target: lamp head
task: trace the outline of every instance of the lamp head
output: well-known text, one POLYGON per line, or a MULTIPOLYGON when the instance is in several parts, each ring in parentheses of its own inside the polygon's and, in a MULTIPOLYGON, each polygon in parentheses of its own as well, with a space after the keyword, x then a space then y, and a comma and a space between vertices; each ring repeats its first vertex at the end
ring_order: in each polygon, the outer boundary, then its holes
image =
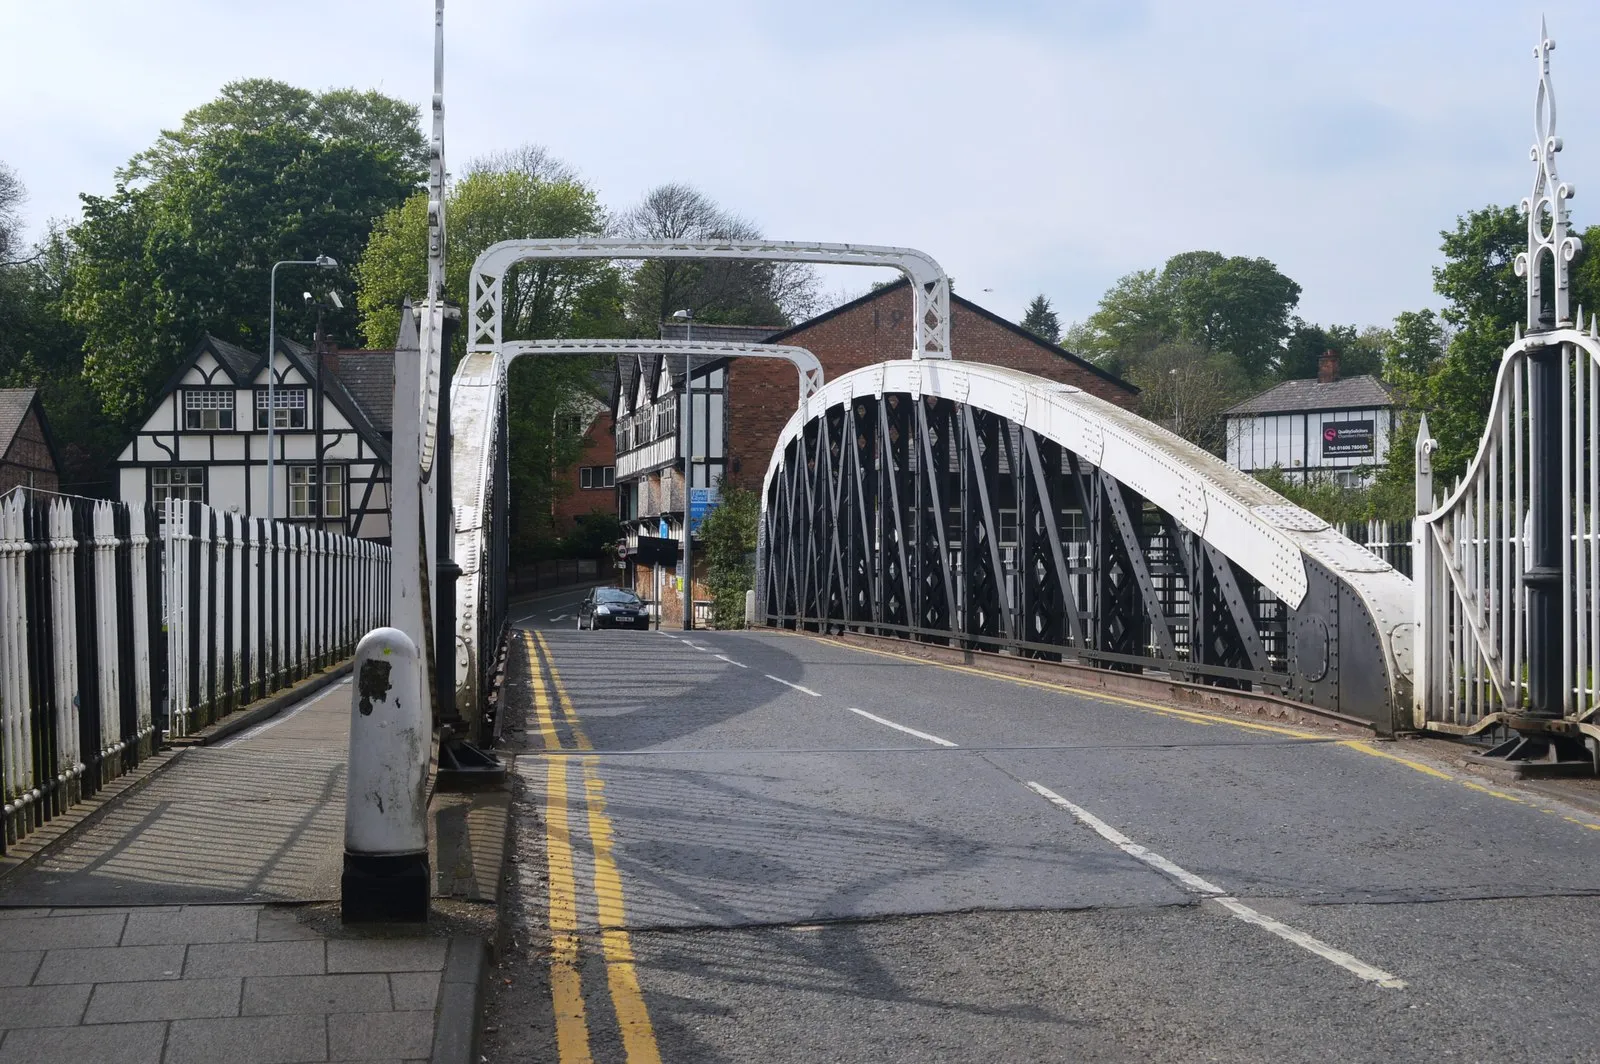
POLYGON ((671 316, 673 319, 683 321, 692 319, 693 315, 692 311, 688 309, 683 309, 673 312, 671 316))
POLYGON ((336 268, 339 264, 335 259, 327 255, 319 255, 314 261, 317 266, 326 269, 336 268))

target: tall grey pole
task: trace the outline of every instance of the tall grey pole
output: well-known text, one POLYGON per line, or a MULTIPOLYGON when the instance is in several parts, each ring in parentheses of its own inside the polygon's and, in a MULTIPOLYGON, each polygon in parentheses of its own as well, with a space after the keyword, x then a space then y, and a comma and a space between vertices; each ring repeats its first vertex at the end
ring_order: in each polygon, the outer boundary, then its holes
POLYGON ((275 292, 276 271, 287 261, 279 261, 272 267, 269 286, 269 341, 267 355, 268 384, 267 389, 267 447, 266 518, 271 521, 275 516, 274 474, 275 466, 275 312, 276 305, 275 292))
MULTIPOLYGON (((319 255, 315 260, 280 260, 271 267, 269 282, 269 339, 267 357, 268 384, 267 389, 267 478, 266 491, 268 520, 275 518, 274 480, 276 459, 275 452, 275 346, 275 317, 276 301, 275 294, 276 272, 282 265, 303 265, 331 269, 337 267, 337 261, 326 255, 319 255)), ((322 402, 319 394, 317 401, 322 402)))
MULTIPOLYGON (((692 355, 685 353, 685 399, 687 406, 685 416, 684 504, 681 551, 684 569, 684 580, 682 592, 683 612, 683 631, 692 630, 694 626, 693 607, 693 573, 691 519, 691 507, 693 447, 692 355)), ((686 342, 692 341, 692 320, 686 319, 686 342)))

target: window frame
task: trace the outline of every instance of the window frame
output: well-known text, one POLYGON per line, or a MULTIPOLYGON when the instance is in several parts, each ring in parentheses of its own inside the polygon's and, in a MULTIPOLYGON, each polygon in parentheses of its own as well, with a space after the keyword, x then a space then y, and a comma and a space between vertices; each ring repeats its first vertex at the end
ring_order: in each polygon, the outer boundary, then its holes
POLYGON ((198 386, 182 388, 181 404, 183 413, 183 431, 203 433, 233 432, 237 424, 237 403, 236 390, 229 387, 198 386), (226 407, 220 404, 213 406, 191 406, 190 398, 201 399, 210 397, 227 398, 226 407), (207 413, 215 414, 218 425, 212 426, 191 424, 190 414, 200 414, 202 422, 207 413), (222 425, 223 415, 229 424, 222 425))
POLYGON ((348 490, 349 484, 349 469, 346 463, 321 463, 324 484, 316 483, 317 463, 296 462, 288 463, 286 507, 286 519, 294 521, 343 521, 349 518, 348 490), (303 512, 296 512, 296 488, 304 489, 301 508, 303 512), (330 495, 332 504, 337 505, 338 513, 329 512, 330 495), (331 493, 324 489, 330 486, 336 489, 331 493), (314 493, 316 500, 315 506, 310 502, 314 493))
POLYGON ((170 498, 174 486, 170 479, 173 473, 182 470, 186 475, 185 482, 178 486, 186 492, 178 500, 182 502, 198 501, 203 504, 207 503, 209 484, 208 468, 204 465, 181 465, 175 464, 149 466, 147 478, 147 499, 150 504, 157 506, 159 512, 164 514, 166 508, 161 504, 165 498, 170 498), (166 493, 159 500, 157 494, 158 488, 166 493), (186 479, 189 474, 198 475, 195 480, 186 479), (167 483, 157 484, 158 479, 164 477, 167 483), (198 491, 197 498, 190 495, 190 491, 198 491))
MULTIPOLYGON (((286 432, 307 431, 311 423, 309 387, 301 385, 287 385, 273 388, 274 409, 285 412, 284 422, 273 425, 273 432, 286 432), (295 426, 293 416, 297 411, 300 415, 301 424, 295 426), (301 402, 297 405, 284 400, 293 400, 297 395, 301 402)), ((259 386, 254 389, 253 412, 254 431, 265 432, 268 428, 266 421, 268 389, 259 386)))

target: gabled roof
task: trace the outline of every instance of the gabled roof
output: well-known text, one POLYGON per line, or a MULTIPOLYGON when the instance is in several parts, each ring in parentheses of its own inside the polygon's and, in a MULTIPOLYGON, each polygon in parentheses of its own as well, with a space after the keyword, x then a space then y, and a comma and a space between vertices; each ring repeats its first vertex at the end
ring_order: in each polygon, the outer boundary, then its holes
POLYGON ((625 356, 617 360, 616 375, 616 392, 613 398, 613 405, 618 411, 631 409, 636 387, 640 374, 638 356, 625 356))
MULTIPOLYGON (((1141 392, 1138 387, 1074 353, 1035 334, 971 301, 951 292, 952 306, 958 306, 1029 341, 1044 350, 1134 394, 1141 392)), ((908 288, 910 283, 903 278, 898 281, 878 287, 857 298, 789 328, 766 337, 765 343, 780 344, 796 334, 815 325, 854 310, 866 304, 908 288)), ((958 348, 954 353, 957 358, 962 357, 958 348)))
MULTIPOLYGON (((373 417, 356 399, 338 372, 324 373, 324 391, 339 411, 385 462, 390 461, 389 427, 380 428, 373 417)), ((278 337, 280 351, 309 382, 316 379, 314 354, 309 348, 285 337, 278 337)), ((391 392, 387 412, 392 419, 393 352, 387 352, 391 392)), ((379 365, 372 367, 374 376, 381 374, 382 352, 367 352, 366 357, 373 358, 379 365)), ((331 370, 331 360, 324 365, 331 370)))
POLYGON ((392 431, 394 371, 394 352, 390 350, 340 350, 327 357, 326 365, 331 374, 340 381, 377 428, 384 432, 392 431))
POLYGON ((1316 378, 1286 381, 1238 404, 1226 411, 1226 415, 1255 415, 1393 407, 1395 402, 1387 385, 1371 375, 1362 375, 1324 383, 1316 378))
POLYGON ((0 457, 6 453, 25 419, 37 396, 37 388, 17 388, 15 389, 0 389, 0 457))
POLYGON ((58 475, 64 472, 56 445, 36 387, 10 389, 0 389, 0 458, 8 452, 30 409, 36 409, 40 429, 58 475))

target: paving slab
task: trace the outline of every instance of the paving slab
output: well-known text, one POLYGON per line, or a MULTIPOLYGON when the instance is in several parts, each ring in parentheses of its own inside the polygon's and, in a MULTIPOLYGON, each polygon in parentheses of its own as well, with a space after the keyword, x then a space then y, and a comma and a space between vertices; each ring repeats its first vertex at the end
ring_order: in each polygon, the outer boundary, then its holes
POLYGON ((82 1021, 87 1024, 117 1023, 147 1020, 169 1020, 234 1016, 239 1014, 242 979, 236 978, 215 978, 106 983, 95 986, 82 1021))

